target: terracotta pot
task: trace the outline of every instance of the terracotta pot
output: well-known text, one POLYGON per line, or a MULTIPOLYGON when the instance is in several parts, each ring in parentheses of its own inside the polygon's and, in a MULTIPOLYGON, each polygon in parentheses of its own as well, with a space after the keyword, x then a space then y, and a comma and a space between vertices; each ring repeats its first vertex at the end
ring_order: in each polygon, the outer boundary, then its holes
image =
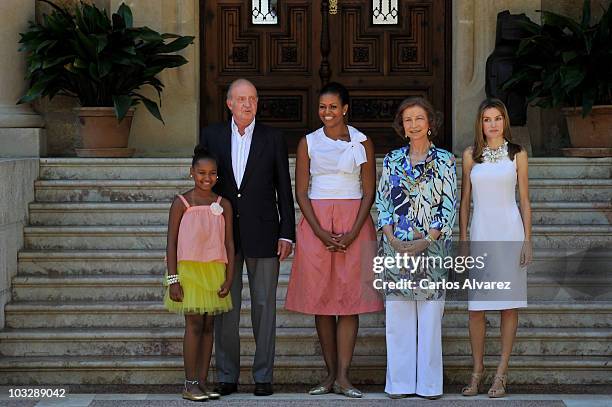
POLYGON ((82 107, 76 108, 81 126, 80 131, 83 147, 82 149, 77 149, 77 155, 84 157, 90 157, 94 156, 103 157, 131 156, 133 153, 133 149, 128 149, 128 142, 134 109, 130 109, 122 121, 118 123, 113 107, 82 107))
POLYGON ((582 108, 562 108, 564 116, 565 115, 572 147, 579 148, 612 148, 612 105, 601 105, 593 107, 592 112, 585 118, 582 117, 582 108))

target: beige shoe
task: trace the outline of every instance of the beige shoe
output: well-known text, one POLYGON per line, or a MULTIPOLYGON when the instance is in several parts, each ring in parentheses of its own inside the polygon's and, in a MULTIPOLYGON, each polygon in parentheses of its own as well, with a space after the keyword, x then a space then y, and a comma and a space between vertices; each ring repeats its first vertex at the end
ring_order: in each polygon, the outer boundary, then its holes
POLYGON ((205 394, 197 392, 189 392, 185 390, 182 393, 182 398, 187 400, 200 402, 203 401, 208 401, 209 397, 205 394))
POLYGON ((505 374, 502 375, 496 374, 494 378, 493 382, 488 392, 488 398, 501 398, 506 396, 507 392, 507 375, 505 374))
POLYGON ((221 395, 221 394, 215 391, 208 391, 204 385, 203 387, 200 383, 200 385, 198 385, 200 390, 205 394, 207 395, 210 400, 216 400, 220 399, 221 395))
POLYGON ((485 368, 481 373, 472 373, 470 383, 461 390, 462 396, 474 396, 478 395, 481 389, 482 381, 486 374, 485 368))
POLYGON ((322 395, 330 393, 332 391, 333 383, 328 386, 326 386, 322 384, 319 385, 309 390, 309 395, 322 395))
POLYGON ((363 397, 363 393, 359 390, 353 387, 347 388, 345 388, 341 386, 336 382, 334 382, 333 387, 333 389, 334 393, 338 394, 342 394, 347 397, 352 398, 361 398, 363 397))
POLYGON ((209 397, 205 393, 201 391, 198 380, 185 380, 184 389, 182 393, 182 398, 187 400, 194 401, 208 401, 209 397), (192 388, 190 390, 186 389, 188 384, 192 385, 192 388))

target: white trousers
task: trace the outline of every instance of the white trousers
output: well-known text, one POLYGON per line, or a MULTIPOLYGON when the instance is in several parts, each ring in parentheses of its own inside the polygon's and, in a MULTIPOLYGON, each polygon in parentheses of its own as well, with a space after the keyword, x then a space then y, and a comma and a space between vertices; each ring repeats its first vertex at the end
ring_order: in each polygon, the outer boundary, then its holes
POLYGON ((386 308, 386 323, 387 367, 385 392, 389 394, 417 394, 423 396, 434 396, 443 394, 443 373, 441 328, 444 309, 444 301, 419 301, 387 300, 385 304, 386 308))

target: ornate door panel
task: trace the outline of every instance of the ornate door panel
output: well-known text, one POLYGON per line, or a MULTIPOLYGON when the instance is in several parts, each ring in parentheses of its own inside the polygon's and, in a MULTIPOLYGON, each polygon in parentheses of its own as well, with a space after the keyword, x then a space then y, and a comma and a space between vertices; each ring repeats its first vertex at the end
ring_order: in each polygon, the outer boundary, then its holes
MULTIPOLYGON (((229 118, 225 103, 227 87, 235 78, 246 77, 254 83, 259 93, 258 119, 284 130, 290 150, 294 153, 298 138, 321 125, 317 113, 317 95, 322 84, 334 79, 346 85, 351 93, 349 121, 372 137, 379 153, 383 153, 402 142, 393 135, 391 124, 397 105, 408 95, 425 95, 449 117, 450 88, 446 30, 450 0, 432 0, 428 1, 398 0, 395 24, 373 24, 377 11, 371 0, 338 0, 338 13, 329 15, 329 1, 283 0, 201 0, 200 8, 201 90, 201 126, 229 118), (268 2, 277 5, 276 13, 263 8, 268 2)), ((450 136, 445 137, 443 128, 443 137, 437 144, 450 146, 450 136)))
POLYGON ((225 103, 227 88, 234 79, 243 77, 252 81, 258 89, 259 102, 257 119, 284 130, 291 152, 295 151, 298 140, 313 124, 312 107, 320 80, 317 74, 318 48, 312 47, 312 39, 318 35, 314 28, 320 24, 320 12, 309 0, 282 0, 278 2, 277 24, 253 24, 252 1, 230 0, 201 1, 201 31, 204 35, 201 42, 201 125, 228 119, 229 114, 225 103))
MULTIPOLYGON (((446 38, 445 12, 450 10, 443 1, 432 0, 428 1, 400 0, 395 2, 381 1, 338 0, 339 13, 329 16, 331 80, 337 80, 349 88, 351 96, 349 121, 374 139, 378 152, 385 152, 401 143, 390 127, 397 108, 405 97, 413 95, 424 95, 446 116, 450 116, 450 111, 445 108, 450 96, 450 83, 447 79, 447 62, 445 50, 446 38), (395 13, 387 9, 389 17, 395 14, 397 22, 389 24, 374 24, 375 6, 384 7, 387 3, 397 3, 395 13)), ((435 140, 437 145, 450 146, 450 137, 445 141, 443 126, 439 140, 435 140)))

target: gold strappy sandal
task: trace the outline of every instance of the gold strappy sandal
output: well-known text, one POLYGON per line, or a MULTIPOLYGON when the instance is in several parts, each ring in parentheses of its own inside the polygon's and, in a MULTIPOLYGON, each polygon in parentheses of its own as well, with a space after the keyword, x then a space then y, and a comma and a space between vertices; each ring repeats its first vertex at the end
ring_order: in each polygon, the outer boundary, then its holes
POLYGON ((461 391, 463 396, 475 396, 479 394, 481 387, 483 379, 487 374, 484 368, 483 371, 479 373, 472 373, 469 385, 465 386, 461 391))
POLYGON ((507 392, 507 375, 505 374, 502 375, 496 374, 494 378, 493 382, 488 392, 489 398, 501 398, 506 396, 507 392))

